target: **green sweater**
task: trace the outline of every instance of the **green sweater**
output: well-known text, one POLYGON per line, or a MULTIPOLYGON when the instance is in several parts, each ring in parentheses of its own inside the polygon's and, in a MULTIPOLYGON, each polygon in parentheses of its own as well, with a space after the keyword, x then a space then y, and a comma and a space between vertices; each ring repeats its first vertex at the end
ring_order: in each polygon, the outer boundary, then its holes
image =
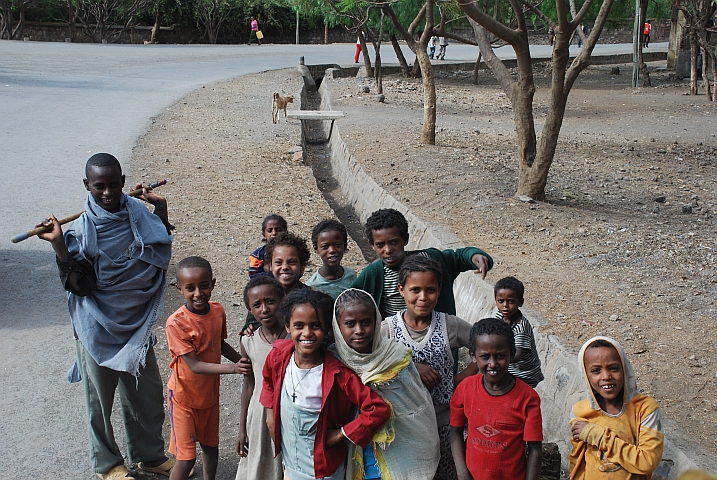
MULTIPOLYGON (((467 247, 455 250, 448 249, 441 251, 435 248, 406 252, 407 256, 423 252, 429 253, 430 257, 441 264, 443 275, 443 280, 440 295, 435 310, 454 315, 456 314, 455 300, 453 294, 453 281, 462 272, 477 269, 471 259, 476 254, 484 255, 488 261, 488 270, 493 267, 493 259, 484 251, 475 247, 467 247)), ((375 300, 379 308, 384 284, 384 275, 383 262, 379 260, 367 266, 351 286, 368 292, 375 300)))

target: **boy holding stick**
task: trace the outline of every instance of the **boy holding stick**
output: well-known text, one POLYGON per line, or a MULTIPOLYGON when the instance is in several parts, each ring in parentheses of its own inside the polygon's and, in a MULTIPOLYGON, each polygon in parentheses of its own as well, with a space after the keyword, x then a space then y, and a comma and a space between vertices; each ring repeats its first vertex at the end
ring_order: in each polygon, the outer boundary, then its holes
POLYGON ((76 343, 77 361, 67 374, 70 382, 83 381, 88 419, 92 468, 99 478, 132 480, 115 440, 110 419, 115 392, 119 386, 124 426, 127 434, 128 458, 143 471, 169 476, 175 461, 165 456, 162 429, 164 418, 163 386, 153 349, 156 323, 163 309, 167 268, 171 257, 172 227, 168 220, 166 199, 139 184, 136 188, 143 190, 139 198, 155 206, 153 215, 139 201, 123 193, 125 178, 116 157, 100 152, 90 157, 86 165, 85 187, 90 192, 85 203, 86 211, 64 232, 54 215, 38 225, 53 228, 37 236, 53 245, 63 287, 68 291, 68 304, 76 343))

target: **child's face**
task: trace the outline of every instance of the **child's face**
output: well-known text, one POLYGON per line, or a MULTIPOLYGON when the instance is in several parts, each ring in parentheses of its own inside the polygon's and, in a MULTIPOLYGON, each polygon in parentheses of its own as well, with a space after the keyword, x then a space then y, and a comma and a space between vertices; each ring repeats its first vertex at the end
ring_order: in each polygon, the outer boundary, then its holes
POLYGON ((374 339, 376 324, 376 311, 374 306, 363 303, 353 303, 345 306, 341 312, 338 322, 342 336, 348 346, 360 353, 371 353, 374 339))
POLYGON ((273 275, 284 287, 286 292, 287 291, 297 285, 306 268, 301 263, 297 249, 289 245, 278 245, 273 250, 271 262, 271 271, 273 275))
POLYGON ((376 254, 380 257, 384 264, 393 269, 399 269, 405 258, 405 253, 404 249, 408 242, 408 236, 402 237, 398 227, 385 228, 387 229, 372 230, 372 236, 371 245, 376 254))
POLYGON ((439 298, 440 290, 439 282, 435 275, 429 272, 412 272, 407 278, 404 285, 398 285, 398 289, 405 301, 408 310, 417 318, 424 318, 429 317, 435 308, 439 298))
POLYGON ((279 234, 287 231, 283 226, 279 220, 270 220, 266 222, 263 232, 264 239, 268 242, 273 238, 279 235, 279 234))
POLYGON ((253 288, 247 292, 247 297, 249 306, 249 310, 252 314, 263 326, 268 328, 273 327, 277 324, 277 314, 281 300, 281 297, 274 287, 267 285, 260 285, 253 288))
POLYGON ((176 286, 185 298, 187 307, 190 312, 197 314, 203 314, 207 313, 209 306, 208 302, 211 298, 211 294, 215 284, 215 279, 211 277, 210 273, 207 269, 199 267, 190 267, 188 268, 183 268, 177 271, 177 282, 176 286))
POLYGON ((590 384, 596 396, 598 403, 603 410, 608 411, 608 404, 617 407, 618 412, 622 407, 623 399, 624 377, 624 372, 622 363, 619 354, 615 348, 611 347, 586 348, 584 355, 584 366, 590 384))
POLYGON ((490 385, 497 389, 507 385, 510 381, 508 370, 512 355, 509 341, 505 336, 492 334, 488 335, 478 335, 475 340, 475 352, 472 356, 480 371, 484 376, 485 383, 490 385))
POLYGON ((96 203, 109 212, 118 212, 120 208, 120 202, 125 181, 125 177, 116 167, 100 167, 94 166, 89 168, 89 173, 87 178, 83 180, 86 189, 90 192, 96 203))
POLYGON ((286 329, 292 340, 295 345, 295 354, 297 358, 297 364, 299 359, 310 361, 316 360, 320 354, 320 348, 325 336, 325 323, 323 318, 319 315, 311 304, 303 304, 295 306, 290 318, 289 324, 286 329))
POLYGON ((317 246, 316 251, 326 266, 333 267, 340 265, 346 249, 343 237, 339 231, 324 231, 319 234, 317 238, 317 246))
POLYGON ((519 298, 517 294, 512 289, 501 289, 496 292, 495 297, 495 301, 498 309, 502 316, 504 321, 509 324, 516 319, 519 314, 519 310, 522 306, 524 302, 523 298, 519 298))

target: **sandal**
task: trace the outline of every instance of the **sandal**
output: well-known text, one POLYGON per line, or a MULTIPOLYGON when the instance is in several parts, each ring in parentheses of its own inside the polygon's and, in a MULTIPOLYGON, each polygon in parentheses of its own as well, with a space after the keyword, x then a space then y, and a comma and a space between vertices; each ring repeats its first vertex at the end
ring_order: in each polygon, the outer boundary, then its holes
POLYGON ((135 480, 129 473, 125 465, 121 465, 114 467, 107 472, 103 474, 96 474, 99 479, 104 480, 135 480))
MULTIPOLYGON (((161 475, 169 477, 172 469, 176 463, 173 458, 168 458, 166 461, 159 465, 154 467, 150 467, 143 462, 140 462, 138 465, 139 470, 146 473, 152 473, 161 475)), ((192 468, 188 476, 191 477, 194 475, 194 468, 192 468)))

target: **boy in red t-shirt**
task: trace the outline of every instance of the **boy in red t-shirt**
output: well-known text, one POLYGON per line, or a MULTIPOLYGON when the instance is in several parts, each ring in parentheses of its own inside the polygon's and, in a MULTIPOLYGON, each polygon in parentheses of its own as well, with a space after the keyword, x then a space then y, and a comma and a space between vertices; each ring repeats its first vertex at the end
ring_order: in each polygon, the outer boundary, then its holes
POLYGON ((167 319, 166 331, 171 358, 170 366, 172 373, 168 383, 168 403, 171 429, 169 451, 175 455, 177 462, 170 475, 170 480, 183 480, 188 478, 196 460, 196 441, 201 444, 203 464, 203 479, 215 480, 218 460, 219 426, 219 374, 244 373, 239 364, 241 357, 225 340, 227 336, 226 315, 221 303, 209 301, 215 282, 209 262, 203 258, 194 256, 183 259, 176 266, 177 287, 187 302, 167 319), (221 364, 221 355, 231 360, 233 364, 221 364))
POLYGON ((471 357, 478 365, 480 373, 466 379, 457 386, 451 401, 451 447, 459 480, 477 479, 492 480, 538 480, 542 458, 542 419, 539 396, 532 388, 508 372, 511 359, 515 353, 514 338, 511 327, 499 319, 489 318, 480 321, 472 327, 470 337, 471 357), (467 441, 462 440, 465 424, 469 424, 467 441), (526 461, 526 443, 528 452, 526 461))

